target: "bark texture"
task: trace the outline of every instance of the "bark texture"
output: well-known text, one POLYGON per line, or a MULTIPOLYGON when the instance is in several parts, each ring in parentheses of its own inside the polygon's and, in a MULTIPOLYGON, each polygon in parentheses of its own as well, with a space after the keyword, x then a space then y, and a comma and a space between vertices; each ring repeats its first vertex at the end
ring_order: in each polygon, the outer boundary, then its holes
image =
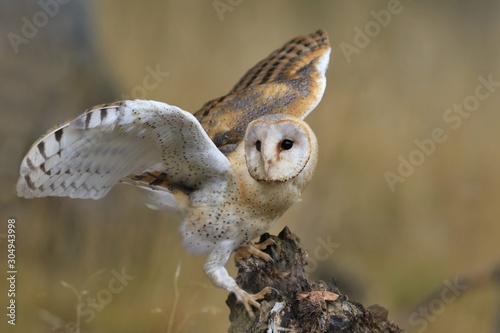
POLYGON ((232 333, 241 332, 348 332, 404 332, 387 319, 388 311, 376 304, 366 308, 360 303, 351 301, 339 291, 333 278, 328 284, 322 281, 314 282, 309 280, 305 275, 304 267, 307 263, 307 253, 301 246, 299 239, 286 228, 277 236, 272 236, 267 233, 261 236, 260 243, 270 238, 276 243, 267 247, 264 251, 272 257, 273 261, 266 262, 259 258, 251 257, 239 260, 236 264, 239 270, 236 281, 243 289, 251 293, 256 293, 267 287, 271 287, 274 291, 265 297, 261 304, 260 310, 255 310, 255 319, 249 316, 242 305, 237 302, 235 296, 231 293, 226 302, 230 309, 230 326, 228 332, 232 333))

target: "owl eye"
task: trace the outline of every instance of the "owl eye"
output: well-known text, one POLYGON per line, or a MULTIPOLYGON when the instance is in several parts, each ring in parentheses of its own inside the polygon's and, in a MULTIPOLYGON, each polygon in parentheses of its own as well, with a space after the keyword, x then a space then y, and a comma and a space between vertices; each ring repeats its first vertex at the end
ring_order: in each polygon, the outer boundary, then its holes
POLYGON ((293 141, 288 139, 286 139, 281 142, 280 147, 283 150, 288 150, 292 148, 293 146, 293 141))
POLYGON ((260 152, 261 150, 261 142, 262 141, 258 140, 255 145, 256 146, 256 150, 260 152))

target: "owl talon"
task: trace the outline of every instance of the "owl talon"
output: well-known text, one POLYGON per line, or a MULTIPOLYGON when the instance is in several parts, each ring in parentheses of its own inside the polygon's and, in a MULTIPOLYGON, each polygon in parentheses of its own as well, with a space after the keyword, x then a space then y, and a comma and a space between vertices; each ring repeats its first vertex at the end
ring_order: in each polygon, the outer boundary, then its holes
POLYGON ((252 306, 260 310, 260 304, 256 301, 259 300, 264 299, 265 295, 266 295, 272 292, 272 290, 270 287, 266 287, 259 292, 255 294, 250 294, 240 288, 236 289, 234 292, 238 301, 243 304, 247 312, 251 318, 256 318, 252 309, 252 306))
POLYGON ((249 244, 240 246, 239 248, 235 250, 235 260, 238 261, 253 256, 261 259, 267 262, 274 262, 270 255, 262 251, 271 245, 277 244, 270 238, 265 241, 259 244, 249 244))
POLYGON ((264 242, 257 244, 253 244, 254 247, 260 250, 264 250, 265 249, 269 246, 272 245, 276 245, 276 242, 271 238, 269 238, 264 241, 264 242))

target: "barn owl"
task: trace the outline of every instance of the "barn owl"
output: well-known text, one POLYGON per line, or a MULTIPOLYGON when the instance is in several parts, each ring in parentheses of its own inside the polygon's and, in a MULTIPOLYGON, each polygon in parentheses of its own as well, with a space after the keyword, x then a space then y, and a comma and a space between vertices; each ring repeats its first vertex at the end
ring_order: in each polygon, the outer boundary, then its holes
MULTIPOLYGON (((299 201, 303 190, 311 178, 317 162, 318 147, 316 137, 311 129, 302 119, 318 105, 326 85, 325 73, 328 65, 330 49, 326 32, 320 31, 293 39, 249 70, 228 94, 205 104, 200 110, 192 114, 169 104, 147 100, 130 100, 95 106, 73 120, 51 130, 34 143, 22 161, 17 188, 18 195, 27 198, 53 196, 100 199, 118 183, 132 184, 142 192, 149 208, 179 211, 183 219, 181 230, 185 246, 190 252, 207 255, 204 271, 215 285, 234 293, 250 314, 266 291, 252 295, 241 289, 224 268, 232 252, 242 246, 252 248, 249 242, 268 230, 290 206, 299 201)), ((254 248, 251 253, 259 255, 259 251, 254 248)))

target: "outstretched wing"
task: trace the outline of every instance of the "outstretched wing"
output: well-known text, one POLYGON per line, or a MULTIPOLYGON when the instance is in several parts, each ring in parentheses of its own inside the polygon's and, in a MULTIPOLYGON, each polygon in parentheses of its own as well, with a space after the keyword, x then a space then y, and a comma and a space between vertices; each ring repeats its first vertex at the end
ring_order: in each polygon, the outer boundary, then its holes
POLYGON ((50 196, 68 196, 74 198, 101 198, 116 184, 123 178, 150 170, 164 172, 172 183, 185 188, 195 189, 207 181, 223 177, 230 169, 229 161, 216 147, 193 115, 174 106, 159 102, 143 100, 133 100, 101 105, 90 109, 72 121, 50 131, 35 143, 22 161, 17 187, 18 195, 26 198, 50 196))
POLYGON ((309 35, 297 37, 290 41, 249 70, 227 95, 206 103, 195 115, 216 145, 226 154, 230 153, 243 138, 248 124, 255 119, 266 114, 283 113, 304 119, 317 105, 323 96, 326 84, 325 74, 328 64, 331 50, 326 32, 323 29, 309 35))

